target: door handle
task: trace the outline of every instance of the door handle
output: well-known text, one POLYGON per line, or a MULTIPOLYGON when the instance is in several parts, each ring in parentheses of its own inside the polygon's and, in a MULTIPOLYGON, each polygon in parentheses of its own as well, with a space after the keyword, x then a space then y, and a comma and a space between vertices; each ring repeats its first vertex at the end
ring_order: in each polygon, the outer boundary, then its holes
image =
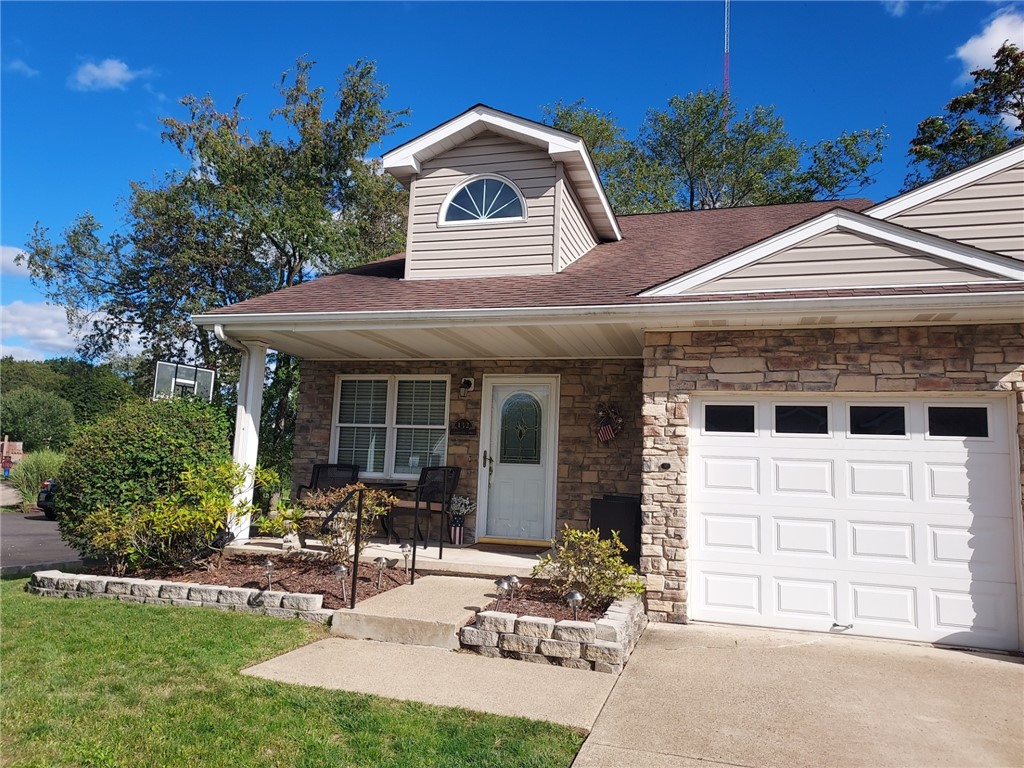
POLYGON ((488 479, 489 485, 493 474, 494 468, 493 466, 494 462, 493 457, 488 455, 488 451, 486 449, 483 454, 483 462, 484 466, 488 468, 488 479))

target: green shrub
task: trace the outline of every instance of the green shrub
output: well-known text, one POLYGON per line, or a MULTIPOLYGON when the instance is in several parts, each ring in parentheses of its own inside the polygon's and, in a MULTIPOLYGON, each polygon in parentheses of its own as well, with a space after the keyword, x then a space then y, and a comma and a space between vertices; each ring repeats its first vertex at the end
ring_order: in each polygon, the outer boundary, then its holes
POLYGON ((631 594, 642 594, 644 587, 643 581, 637 577, 633 568, 622 560, 621 553, 627 549, 619 538, 618 533, 613 531, 611 539, 601 540, 597 530, 577 530, 566 527, 555 545, 555 555, 545 555, 533 570, 532 576, 548 578, 551 586, 560 592, 578 591, 584 596, 584 606, 596 610, 604 602, 631 594))
MULTIPOLYGON (((218 532, 225 530, 229 515, 251 513, 251 508, 238 508, 234 501, 236 489, 246 481, 244 470, 230 460, 216 465, 184 470, 179 477, 180 483, 176 492, 130 510, 101 507, 84 516, 76 531, 83 555, 105 561, 110 572, 119 575, 142 566, 181 566, 208 552, 208 545, 218 532)), ((260 485, 277 482, 276 475, 256 469, 255 482, 260 485)))
POLYGON ((183 487, 185 470, 200 473, 230 460, 227 420, 223 412, 199 401, 184 399, 132 402, 81 430, 68 448, 66 460, 58 476, 57 512, 62 536, 72 546, 85 553, 93 536, 83 524, 89 515, 101 509, 118 516, 137 515, 154 506, 159 500, 173 498, 183 487))
POLYGON ((31 387, 23 387, 5 394, 2 403, 2 414, 3 432, 10 435, 13 440, 21 441, 25 450, 30 452, 42 449, 63 450, 73 432, 74 422, 72 406, 58 395, 31 387))
POLYGON ((65 458, 64 454, 50 450, 43 449, 28 454, 12 468, 10 479, 12 484, 21 494, 23 510, 27 512, 34 505, 38 492, 43 481, 57 477, 65 458))

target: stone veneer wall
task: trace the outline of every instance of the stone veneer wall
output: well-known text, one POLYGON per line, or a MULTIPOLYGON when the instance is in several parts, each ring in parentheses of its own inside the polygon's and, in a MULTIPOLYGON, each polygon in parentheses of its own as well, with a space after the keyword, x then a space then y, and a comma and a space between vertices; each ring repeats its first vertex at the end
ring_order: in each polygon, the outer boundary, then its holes
MULTIPOLYGON (((479 430, 481 422, 482 377, 486 374, 560 374, 559 435, 556 512, 559 526, 564 522, 574 527, 586 527, 589 517, 589 498, 607 493, 640 493, 642 432, 639 396, 644 367, 641 360, 464 361, 397 362, 303 361, 298 399, 292 481, 294 488, 310 479, 312 464, 335 461, 329 454, 336 374, 450 375, 449 422, 466 417, 479 430), (591 425, 598 402, 615 403, 626 423, 615 440, 602 445, 591 425), (459 396, 458 383, 464 377, 473 377, 477 387, 464 398, 459 396)), ((448 436, 448 463, 463 468, 458 492, 475 500, 478 477, 479 436, 448 436)))
POLYGON ((687 471, 689 400, 691 393, 735 391, 841 393, 933 393, 1003 392, 1013 396, 1017 420, 1018 451, 1024 450, 1024 324, 834 329, 743 330, 700 332, 647 333, 645 341, 643 394, 644 460, 641 571, 648 575, 648 613, 654 621, 686 622, 687 593, 687 471))

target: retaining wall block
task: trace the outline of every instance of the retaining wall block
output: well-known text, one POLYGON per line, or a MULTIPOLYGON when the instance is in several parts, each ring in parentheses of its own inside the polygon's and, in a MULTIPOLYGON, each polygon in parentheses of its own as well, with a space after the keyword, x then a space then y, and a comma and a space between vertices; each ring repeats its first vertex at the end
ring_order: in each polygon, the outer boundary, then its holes
POLYGON ((108 594, 119 595, 130 595, 133 584, 138 580, 131 580, 123 578, 116 578, 107 580, 106 591, 108 594))
POLYGON ((534 663, 549 665, 553 662, 548 657, 540 653, 526 653, 512 652, 507 654, 509 658, 534 663))
POLYGON ((624 664, 616 664, 600 661, 596 661, 592 663, 594 672, 613 674, 617 675, 621 673, 623 669, 624 664))
POLYGON ((489 658, 501 658, 503 655, 501 651, 495 646, 480 645, 472 647, 471 650, 478 655, 489 658))
POLYGON ((166 583, 161 586, 159 593, 159 597, 171 600, 183 600, 188 598, 190 585, 178 583, 166 583))
POLYGON ((583 657, 591 661, 601 661, 616 664, 622 664, 625 660, 625 653, 622 644, 603 641, 596 641, 584 646, 582 652, 583 657))
POLYGON ((464 644, 470 646, 485 646, 496 647, 498 643, 499 633, 492 631, 467 626, 462 628, 460 634, 460 641, 464 644))
POLYGON ((550 618, 527 616, 519 616, 515 622, 515 634, 523 636, 542 638, 551 638, 555 625, 555 620, 550 618))
POLYGON ((285 593, 274 591, 256 591, 250 596, 248 604, 252 606, 264 608, 280 608, 282 598, 285 593))
POLYGON ((61 571, 55 570, 36 571, 30 576, 29 585, 42 587, 48 589, 56 589, 56 580, 63 575, 61 571))
POLYGON ((477 614, 475 626, 479 629, 481 629, 503 633, 513 633, 515 628, 516 615, 512 613, 508 613, 493 611, 484 611, 477 614))
POLYGON ((596 639, 605 641, 616 642, 621 642, 625 640, 627 633, 627 626, 625 622, 603 618, 595 621, 596 635, 596 639))
POLYGON ((319 610, 322 606, 323 595, 302 594, 298 593, 288 593, 282 596, 281 603, 281 607, 303 611, 312 611, 319 610))
POLYGON ((159 597, 148 597, 143 599, 146 604, 159 604, 168 605, 172 604, 171 599, 159 597))
POLYGON ((236 606, 243 605, 247 605, 254 591, 255 590, 244 588, 225 588, 220 591, 218 598, 218 602, 228 605, 236 606))
POLYGON ((583 643, 593 642, 596 638, 596 625, 591 622, 564 620, 556 623, 554 629, 553 637, 557 640, 572 641, 583 643))
POLYGON ((160 590, 163 585, 162 582, 143 581, 131 585, 131 595, 146 598, 156 598, 160 596, 160 590))
POLYGON ((217 603, 221 587, 201 585, 190 586, 187 600, 202 602, 217 603))
POLYGON ((201 607, 215 609, 224 612, 231 612, 234 606, 217 602, 207 601, 201 601, 201 607))
POLYGON ((514 634, 500 634, 498 641, 498 647, 504 651, 520 653, 536 653, 540 638, 534 637, 522 636, 514 634))
POLYGON ((196 601, 185 599, 172 599, 171 601, 172 605, 182 607, 200 607, 204 604, 200 601, 196 601))
POLYGON ((567 668, 590 671, 593 669, 592 662, 579 658, 561 658, 553 660, 553 663, 559 666, 567 668))
POLYGON ((116 595, 120 601, 128 603, 138 603, 140 604, 145 602, 145 598, 141 596, 136 595, 124 594, 116 595))
POLYGON ((279 618, 298 618, 298 611, 293 609, 289 609, 278 607, 269 607, 265 609, 267 615, 279 618))
POLYGON ((63 591, 72 591, 76 590, 80 579, 63 574, 56 579, 56 582, 53 588, 63 591))
POLYGON ((580 643, 576 642, 547 639, 540 641, 539 650, 542 655, 558 658, 576 658, 580 657, 581 651, 580 643))
POLYGON ((95 577, 88 579, 84 578, 80 580, 77 589, 80 592, 93 594, 105 592, 107 584, 105 579, 95 577))

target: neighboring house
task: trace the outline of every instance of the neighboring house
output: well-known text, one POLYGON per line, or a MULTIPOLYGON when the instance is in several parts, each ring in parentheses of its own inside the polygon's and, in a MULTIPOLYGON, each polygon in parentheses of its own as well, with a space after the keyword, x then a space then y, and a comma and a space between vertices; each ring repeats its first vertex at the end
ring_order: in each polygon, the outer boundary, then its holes
POLYGON ((316 461, 360 463, 366 477, 414 478, 424 464, 442 462, 463 467, 460 492, 475 497, 477 538, 513 542, 549 540, 563 524, 585 526, 594 496, 643 493, 642 558, 650 616, 661 621, 699 620, 826 631, 1006 649, 1021 648, 1022 525, 1021 467, 1024 403, 1024 146, 882 204, 858 200, 615 217, 584 145, 578 137, 480 105, 385 155, 383 166, 411 190, 406 254, 211 312, 194 320, 244 350, 235 456, 243 464, 254 460, 266 347, 302 357, 293 478, 302 483, 316 461), (600 440, 593 419, 601 405, 615 407, 623 425, 613 440, 600 440))

